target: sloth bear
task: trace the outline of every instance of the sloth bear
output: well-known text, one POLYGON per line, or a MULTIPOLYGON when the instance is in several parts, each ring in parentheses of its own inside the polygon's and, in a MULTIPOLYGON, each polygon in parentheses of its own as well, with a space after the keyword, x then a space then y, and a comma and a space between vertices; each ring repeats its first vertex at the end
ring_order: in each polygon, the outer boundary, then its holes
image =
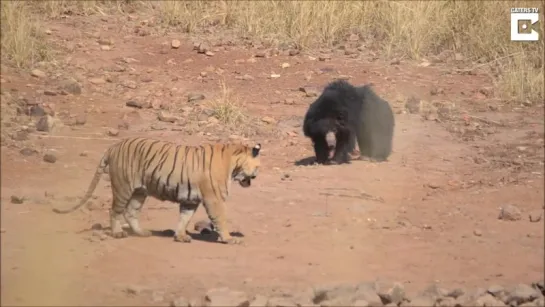
POLYGON ((339 80, 328 84, 320 96, 310 105, 304 118, 303 129, 304 135, 312 140, 317 163, 323 164, 332 162, 338 164, 350 162, 349 152, 354 151, 357 138, 361 157, 366 157, 374 161, 386 161, 391 152, 394 126, 394 116, 389 103, 374 93, 370 85, 356 87, 343 80, 339 80))

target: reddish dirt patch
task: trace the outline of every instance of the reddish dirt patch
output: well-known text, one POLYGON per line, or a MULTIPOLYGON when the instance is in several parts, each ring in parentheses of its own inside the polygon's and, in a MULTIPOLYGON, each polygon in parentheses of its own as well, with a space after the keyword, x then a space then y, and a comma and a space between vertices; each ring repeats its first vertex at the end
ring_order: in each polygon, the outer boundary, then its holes
MULTIPOLYGON (((447 66, 418 67, 415 63, 389 64, 380 60, 372 61, 363 53, 357 60, 339 55, 325 62, 310 59, 305 55, 256 58, 256 63, 235 61, 251 58, 255 51, 235 46, 220 46, 212 58, 195 52, 189 39, 178 49, 169 49, 170 38, 138 37, 132 32, 130 22, 119 32, 113 19, 99 31, 101 36, 115 39, 112 51, 102 51, 79 17, 52 24, 52 40, 67 41, 72 49, 57 65, 44 67, 50 77, 43 80, 16 74, 3 66, 2 90, 35 102, 53 103, 57 116, 67 124, 77 115, 87 114, 84 126, 65 126, 53 135, 30 133, 26 141, 5 140, 2 149, 2 292, 2 305, 162 305, 178 295, 199 296, 208 288, 226 285, 252 293, 293 292, 316 283, 358 281, 384 278, 406 282, 409 289, 418 289, 435 279, 447 286, 474 286, 491 281, 500 284, 536 281, 544 276, 544 222, 529 223, 528 213, 543 210, 543 106, 527 108, 498 107, 496 101, 479 95, 479 89, 492 86, 485 74, 458 75, 447 66), (240 97, 247 112, 256 117, 256 130, 247 133, 249 143, 260 141, 263 145, 263 169, 251 189, 234 188, 227 207, 232 227, 244 234, 244 246, 231 246, 196 240, 189 244, 176 243, 170 238, 130 238, 119 240, 102 237, 88 228, 97 223, 108 226, 109 185, 103 180, 96 192, 91 211, 56 216, 50 208, 72 206, 84 193, 102 153, 115 139, 135 135, 147 135, 190 144, 227 138, 233 132, 218 125, 198 125, 189 117, 180 125, 158 122, 155 109, 134 110, 124 105, 130 99, 158 101, 171 105, 172 112, 185 106, 194 107, 184 96, 189 91, 204 93, 208 101, 219 93, 218 81, 222 79, 240 97), (313 155, 310 142, 301 135, 301 120, 312 98, 297 90, 303 85, 320 89, 338 75, 346 75, 356 84, 373 82, 378 93, 390 100, 396 111, 395 151, 389 162, 377 164, 357 161, 343 166, 296 166, 295 162, 313 155), (455 103, 454 111, 436 121, 403 112, 405 99, 413 94, 428 102, 455 103), (82 80, 82 95, 43 95, 43 90, 53 89, 67 76, 82 80), (513 203, 523 211, 523 219, 515 222, 499 221, 499 207, 513 203), (109 128, 118 128, 124 117, 129 124, 117 137, 106 136, 109 128), (54 152, 59 160, 52 164, 41 160, 46 149, 54 152), (10 202, 12 194, 27 198, 21 205, 10 202), (27 146, 39 152, 25 157, 19 151, 27 146), (95 85, 88 80, 97 76, 112 81, 95 85), (266 115, 278 121, 271 125, 259 122, 266 115), (236 75, 252 75, 253 80, 238 80, 236 75), (429 93, 435 88, 443 88, 439 95, 429 93), (270 78, 271 73, 279 73, 281 78, 270 78), (291 67, 280 68, 286 61, 291 67), (133 81, 136 89, 126 85, 133 81)), ((173 228, 177 219, 176 205, 149 199, 142 213, 142 224, 151 229, 173 228)), ((15 130, 36 120, 21 115, 8 127, 15 130)), ((206 216, 201 208, 194 222, 206 216)))

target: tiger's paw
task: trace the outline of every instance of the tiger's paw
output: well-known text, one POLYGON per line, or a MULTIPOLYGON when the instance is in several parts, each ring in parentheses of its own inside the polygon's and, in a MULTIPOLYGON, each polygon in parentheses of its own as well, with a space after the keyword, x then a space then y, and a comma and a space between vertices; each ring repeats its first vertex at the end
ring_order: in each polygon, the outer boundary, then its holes
POLYGON ((179 234, 174 236, 174 241, 179 242, 186 243, 190 243, 192 239, 191 236, 190 236, 186 234, 179 234))
POLYGON ((229 237, 225 239, 221 239, 221 243, 227 244, 230 245, 239 245, 243 244, 243 240, 240 238, 233 237, 229 237))
POLYGON ((117 232, 112 232, 111 235, 113 238, 118 239, 124 238, 128 237, 128 233, 125 231, 119 231, 117 232))

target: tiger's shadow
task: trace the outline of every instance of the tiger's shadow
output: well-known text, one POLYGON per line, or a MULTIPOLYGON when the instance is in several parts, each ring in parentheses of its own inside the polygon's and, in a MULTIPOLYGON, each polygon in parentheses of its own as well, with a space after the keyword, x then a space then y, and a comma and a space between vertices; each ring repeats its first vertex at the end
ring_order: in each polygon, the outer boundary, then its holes
MULTIPOLYGON (((209 242, 214 243, 221 243, 217 240, 219 239, 219 234, 213 230, 207 229, 203 229, 200 233, 196 233, 186 232, 192 239, 192 240, 209 242)), ((175 234, 175 231, 171 229, 158 230, 150 229, 152 237, 173 238, 175 234)), ((107 235, 111 238, 111 227, 104 227, 98 226, 101 224, 96 224, 91 227, 77 232, 78 234, 90 231, 99 231, 107 235)), ((123 228, 123 230, 127 232, 129 236, 134 237, 138 237, 132 230, 129 226, 123 228)), ((230 232, 230 235, 234 237, 244 237, 243 233, 237 231, 233 232, 230 232)))
MULTIPOLYGON (((191 236, 192 240, 211 242, 216 243, 220 243, 218 240, 220 235, 216 232, 208 229, 203 229, 200 233, 196 233, 186 232, 187 234, 191 236)), ((166 229, 164 230, 151 230, 152 236, 159 237, 174 238, 175 231, 171 229, 166 229)), ((245 237, 241 232, 230 232, 230 235, 234 237, 245 237)), ((132 234, 130 227, 127 231, 132 234)))

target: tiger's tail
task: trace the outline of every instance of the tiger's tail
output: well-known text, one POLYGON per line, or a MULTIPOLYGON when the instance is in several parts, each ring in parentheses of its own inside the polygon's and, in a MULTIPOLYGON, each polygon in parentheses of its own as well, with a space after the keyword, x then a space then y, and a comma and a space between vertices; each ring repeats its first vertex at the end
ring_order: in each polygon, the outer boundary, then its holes
POLYGON ((53 212, 61 214, 64 214, 72 212, 78 209, 86 203, 92 195, 96 188, 100 180, 101 176, 104 172, 105 167, 107 167, 109 163, 109 155, 110 149, 105 154, 100 161, 93 178, 89 186, 87 191, 84 196, 79 203, 75 206, 71 208, 65 209, 61 209, 53 208, 53 212))

